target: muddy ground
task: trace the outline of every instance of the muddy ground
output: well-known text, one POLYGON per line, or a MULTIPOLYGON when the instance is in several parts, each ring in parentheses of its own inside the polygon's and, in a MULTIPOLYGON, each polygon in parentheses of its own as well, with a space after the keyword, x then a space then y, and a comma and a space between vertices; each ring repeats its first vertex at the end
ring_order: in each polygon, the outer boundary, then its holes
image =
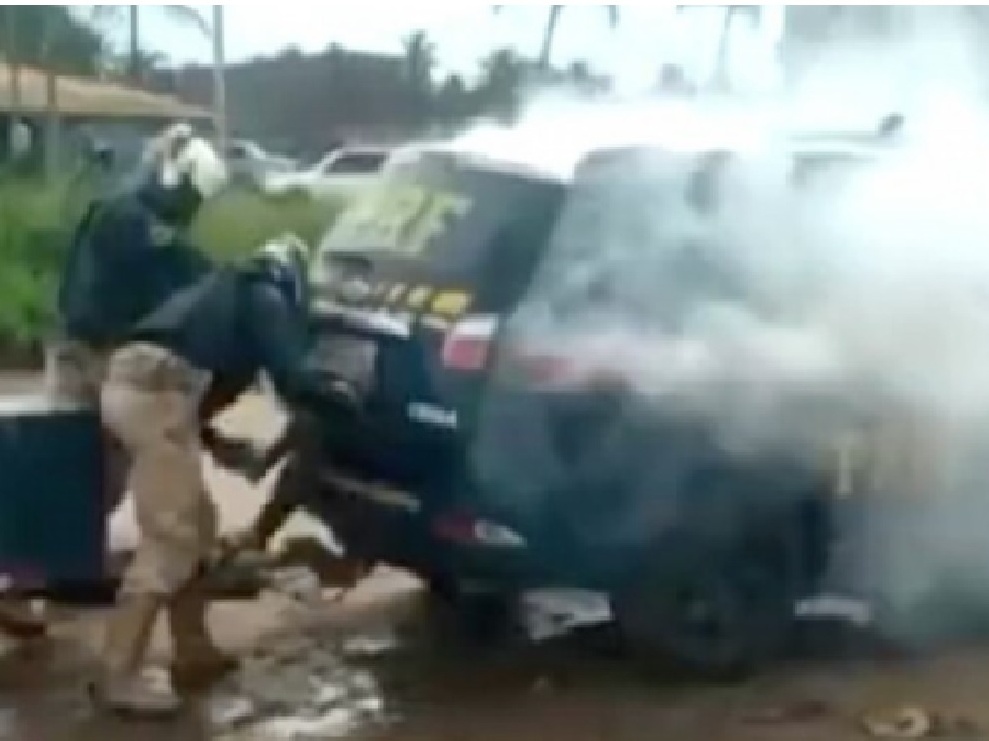
MULTIPOLYGON (((246 659, 242 673, 192 706, 180 721, 161 727, 125 724, 93 716, 82 691, 97 643, 99 613, 58 613, 54 638, 36 646, 8 646, 0 662, 0 738, 22 741, 201 739, 253 740, 353 738, 436 741, 580 741, 756 739, 851 739, 868 737, 861 724, 863 713, 914 707, 940 715, 942 736, 980 737, 989 726, 989 650, 964 650, 954 655, 920 659, 868 658, 855 652, 827 660, 806 658, 746 684, 730 687, 700 687, 675 679, 643 679, 598 636, 573 638, 540 646, 513 645, 486 650, 468 647, 450 637, 443 620, 427 608, 415 582, 402 574, 381 571, 343 602, 300 603, 273 594, 251 603, 217 605, 211 619, 222 644, 246 659)), ((209 476, 229 527, 246 522, 262 496, 234 478, 212 469, 209 476)), ((255 400, 236 411, 227 422, 239 430, 262 436, 275 435, 279 421, 269 408, 255 400)), ((134 538, 126 510, 114 520, 114 538, 121 545, 134 538)), ((167 658, 167 645, 161 636, 156 639, 155 660, 167 658)))

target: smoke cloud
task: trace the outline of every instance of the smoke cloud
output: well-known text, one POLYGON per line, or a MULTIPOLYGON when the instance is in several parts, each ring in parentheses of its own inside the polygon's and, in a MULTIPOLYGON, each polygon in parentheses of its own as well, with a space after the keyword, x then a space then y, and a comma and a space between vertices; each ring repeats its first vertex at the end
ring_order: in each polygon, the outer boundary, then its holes
MULTIPOLYGON (((886 604, 885 627, 915 640, 958 627, 959 618, 989 613, 989 145, 989 122, 981 102, 981 71, 966 52, 975 32, 957 9, 932 21, 905 23, 891 40, 834 45, 801 70, 801 85, 770 100, 708 100, 536 105, 516 128, 474 130, 460 143, 578 179, 544 265, 509 329, 509 344, 566 357, 566 374, 554 376, 555 384, 580 388, 603 379, 623 385, 635 402, 619 409, 632 427, 640 415, 653 413, 704 424, 722 450, 740 458, 772 454, 837 468, 836 443, 854 443, 865 472, 854 500, 856 547, 840 559, 856 584, 886 604), (904 111, 909 127, 904 143, 861 162, 819 163, 798 179, 782 135, 800 121, 822 130, 847 127, 850 110, 859 112, 858 127, 873 130, 883 114, 904 111), (650 152, 582 171, 577 165, 591 150, 626 145, 651 147, 650 152), (734 152, 709 183, 695 178, 702 153, 721 150, 734 152)), ((476 460, 479 474, 517 510, 535 510, 569 475, 552 435, 495 389, 485 408, 476 460)), ((638 509, 618 519, 629 537, 641 536, 662 514, 638 509)), ((655 480, 675 456, 657 452, 636 477, 655 480)), ((510 387, 513 370, 506 363, 494 388, 510 387)), ((703 453, 677 449, 683 467, 703 453)), ((661 490, 648 506, 663 509, 661 490)), ((600 440, 589 449, 600 452, 612 443, 600 440)), ((671 487, 682 479, 664 474, 671 487)))

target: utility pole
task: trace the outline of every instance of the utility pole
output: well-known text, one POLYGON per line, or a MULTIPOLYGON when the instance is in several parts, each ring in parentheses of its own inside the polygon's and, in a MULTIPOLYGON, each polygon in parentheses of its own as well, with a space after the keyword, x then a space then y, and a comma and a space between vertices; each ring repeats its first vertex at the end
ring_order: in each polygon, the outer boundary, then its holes
POLYGON ((17 150, 20 144, 18 140, 18 129, 22 124, 20 119, 22 105, 21 68, 19 48, 18 44, 19 36, 17 25, 17 5, 4 5, 4 22, 7 71, 9 78, 9 125, 7 147, 8 158, 12 160, 21 154, 17 150))
POLYGON ((218 146, 222 157, 226 156, 229 134, 228 130, 225 67, 225 45, 224 10, 222 5, 214 5, 212 23, 214 62, 213 76, 214 80, 214 115, 218 146))

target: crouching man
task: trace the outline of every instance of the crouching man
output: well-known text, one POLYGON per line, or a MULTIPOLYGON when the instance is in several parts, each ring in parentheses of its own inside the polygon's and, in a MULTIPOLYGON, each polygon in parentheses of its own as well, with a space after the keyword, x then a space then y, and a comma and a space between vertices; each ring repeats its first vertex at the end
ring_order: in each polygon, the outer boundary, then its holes
POLYGON ((176 691, 148 682, 141 669, 157 616, 165 614, 174 643, 173 684, 180 685, 184 677, 196 676, 201 684, 228 671, 234 664, 215 647, 206 627, 206 601, 198 585, 216 549, 217 516, 205 486, 200 456, 202 401, 214 378, 242 379, 246 390, 261 371, 266 371, 283 398, 316 408, 334 393, 302 364, 308 348, 304 311, 304 257, 289 245, 273 244, 246 266, 219 268, 164 303, 129 334, 129 342, 112 355, 102 399, 103 418, 111 431, 119 438, 132 460, 129 478, 140 536, 134 560, 126 573, 115 611, 108 620, 101 678, 93 687, 94 699, 108 711, 141 717, 170 717, 181 708, 176 691))

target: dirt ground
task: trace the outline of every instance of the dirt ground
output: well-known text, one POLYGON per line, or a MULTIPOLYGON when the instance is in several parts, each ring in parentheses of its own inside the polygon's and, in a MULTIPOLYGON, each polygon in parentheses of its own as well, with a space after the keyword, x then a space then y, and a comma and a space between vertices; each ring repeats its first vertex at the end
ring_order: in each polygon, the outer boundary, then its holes
MULTIPOLYGON (((718 688, 644 679, 597 640, 571 640, 536 646, 520 644, 485 650, 456 643, 428 611, 414 581, 400 574, 382 571, 344 601, 297 604, 284 597, 267 596, 253 603, 217 605, 211 619, 222 644, 245 658, 244 671, 210 696, 192 704, 181 720, 165 726, 130 725, 93 716, 81 688, 90 671, 99 633, 99 613, 58 614, 56 636, 41 646, 10 646, 0 661, 0 738, 20 741, 202 739, 237 741, 292 739, 377 738, 398 741, 584 741, 596 741, 797 739, 837 741, 868 737, 861 724, 863 713, 916 707, 939 716, 942 736, 976 738, 989 728, 989 651, 968 650, 940 658, 883 660, 846 655, 839 659, 798 662, 743 685, 718 688)), ((230 527, 247 521, 262 496, 234 478, 211 469, 211 484, 230 527)), ((279 421, 267 406, 252 400, 227 420, 237 430, 261 436, 275 435, 279 421)), ((123 544, 134 537, 126 510, 114 519, 114 540, 123 544)), ((156 639, 155 660, 167 658, 167 645, 161 636, 156 639)))

